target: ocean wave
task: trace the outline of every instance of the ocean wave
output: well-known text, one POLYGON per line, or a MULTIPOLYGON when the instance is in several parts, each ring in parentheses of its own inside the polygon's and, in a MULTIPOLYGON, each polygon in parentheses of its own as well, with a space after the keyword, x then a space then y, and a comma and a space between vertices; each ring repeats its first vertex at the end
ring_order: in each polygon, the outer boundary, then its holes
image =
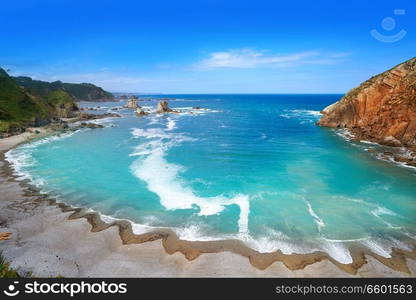
POLYGON ((312 207, 311 203, 307 200, 306 199, 304 200, 307 206, 308 210, 308 211, 310 215, 313 219, 314 221, 317 225, 318 231, 320 232, 322 227, 326 226, 325 225, 324 221, 316 214, 312 207))
POLYGON ((335 130, 335 134, 345 139, 346 140, 351 141, 351 140, 356 138, 355 135, 348 130, 343 128, 344 129, 339 129, 335 130))
POLYGON ((397 216, 398 215, 394 212, 384 207, 383 207, 380 206, 375 209, 371 211, 372 216, 373 215, 380 220, 390 228, 393 229, 401 229, 401 227, 400 226, 396 226, 382 218, 382 214, 383 215, 397 216))
POLYGON ((291 110, 283 110, 283 114, 282 112, 279 116, 288 119, 295 119, 299 120, 299 123, 302 124, 315 123, 321 115, 320 111, 301 109, 295 109, 291 110))
POLYGON ((113 122, 118 118, 112 117, 107 117, 109 118, 105 118, 93 120, 88 121, 85 123, 91 123, 104 126, 105 127, 112 127, 116 126, 116 123, 113 122))
POLYGON ((176 128, 176 121, 171 118, 166 119, 168 120, 167 124, 166 125, 166 130, 169 131, 170 131, 176 128))
POLYGON ((181 111, 183 114, 190 115, 203 115, 209 113, 220 113, 223 111, 207 108, 203 108, 185 107, 176 107, 172 109, 181 111))
POLYGON ((233 198, 226 198, 221 196, 208 198, 200 197, 196 196, 194 192, 181 181, 179 174, 184 171, 184 167, 179 165, 173 164, 166 161, 164 157, 165 154, 163 148, 153 150, 144 160, 137 160, 132 164, 131 169, 135 176, 147 183, 148 189, 158 195, 161 203, 167 210, 188 209, 193 209, 195 205, 199 207, 198 215, 203 216, 218 214, 224 210, 225 206, 235 204, 240 207, 239 227, 241 232, 248 232, 248 218, 249 208, 248 197, 244 195, 238 195, 233 198))
POLYGON ((306 241, 307 240, 299 241, 301 240, 291 238, 276 230, 266 228, 267 235, 258 237, 255 238, 249 235, 244 237, 240 237, 246 245, 261 253, 271 253, 279 250, 286 255, 293 254, 303 254, 312 253, 317 251, 321 251, 325 252, 334 259, 341 263, 347 264, 352 262, 352 258, 348 248, 348 244, 343 241, 332 241, 322 238, 306 241))
POLYGON ((161 204, 168 210, 189 209, 194 209, 196 205, 199 209, 198 216, 205 216, 213 215, 221 213, 228 205, 237 205, 240 209, 238 224, 240 232, 248 232, 249 196, 240 194, 230 198, 222 196, 210 197, 203 197, 197 196, 193 190, 180 178, 180 174, 185 171, 186 167, 168 162, 165 158, 167 151, 171 148, 185 141, 192 141, 193 139, 179 133, 173 134, 161 128, 156 128, 144 129, 136 128, 132 130, 133 136, 137 138, 152 139, 148 142, 143 142, 137 146, 134 152, 129 155, 136 156, 140 156, 140 158, 133 162, 130 168, 133 174, 147 184, 148 189, 158 195, 161 204))
POLYGON ((32 154, 35 149, 39 146, 44 144, 51 143, 55 141, 67 138, 75 134, 78 130, 76 131, 54 135, 53 135, 36 140, 21 145, 16 148, 10 150, 5 153, 5 159, 11 164, 13 171, 13 175, 15 175, 17 180, 29 180, 34 186, 39 187, 45 185, 46 181, 44 178, 34 176, 26 169, 37 164, 36 160, 32 154))
MULTIPOLYGON (((369 153, 371 148, 371 156, 377 159, 387 162, 395 164, 397 166, 406 168, 416 170, 416 167, 409 165, 404 162, 396 161, 392 155, 385 155, 385 149, 389 148, 389 152, 392 151, 398 155, 405 158, 413 158, 412 151, 403 147, 399 148, 392 149, 389 147, 387 147, 375 142, 364 140, 360 140, 359 143, 370 145, 370 147, 368 148, 361 147, 360 144, 356 143, 350 144, 358 147, 369 153)), ((356 140, 356 136, 347 129, 343 128, 344 129, 336 129, 335 134, 348 141, 356 140)))

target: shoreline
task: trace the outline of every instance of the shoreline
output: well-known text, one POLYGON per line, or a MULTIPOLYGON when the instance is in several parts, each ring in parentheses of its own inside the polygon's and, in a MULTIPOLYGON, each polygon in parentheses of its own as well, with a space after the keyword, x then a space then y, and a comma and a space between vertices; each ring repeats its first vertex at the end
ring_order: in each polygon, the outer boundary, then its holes
MULTIPOLYGON (((380 160, 385 161, 398 166, 410 169, 416 170, 416 163, 412 161, 409 157, 416 158, 416 146, 407 146, 405 145, 393 147, 380 143, 380 141, 376 139, 366 139, 355 132, 347 128, 337 129, 332 128, 338 136, 342 137, 345 141, 361 144, 373 145, 380 148, 383 147, 385 148, 383 152, 376 153, 375 158, 380 160)), ((374 150, 370 151, 371 147, 364 151, 370 152, 374 152, 374 150)))
MULTIPOLYGON (((1 179, 3 189, 4 183, 11 185, 17 195, 21 195, 21 202, 9 199, 10 194, 7 190, 0 198, 1 207, 6 203, 12 207, 21 205, 35 205, 34 212, 16 211, 14 217, 0 213, 0 231, 8 227, 3 225, 24 223, 24 217, 29 212, 33 222, 47 222, 40 216, 53 212, 54 218, 60 220, 59 225, 54 223, 52 229, 61 228, 60 232, 55 233, 55 239, 62 236, 71 235, 71 227, 82 226, 82 235, 86 235, 107 236, 107 241, 98 248, 96 244, 93 249, 107 248, 112 244, 118 244, 119 248, 134 247, 136 253, 130 253, 125 257, 119 257, 120 264, 132 263, 131 259, 132 255, 145 263, 156 258, 164 260, 168 260, 173 257, 181 261, 181 267, 186 269, 209 256, 210 264, 217 264, 217 268, 228 271, 212 274, 203 268, 197 270, 198 276, 310 276, 342 276, 361 275, 362 270, 375 277, 382 276, 416 276, 416 247, 411 251, 402 250, 394 248, 389 259, 361 247, 349 248, 353 262, 345 265, 340 263, 324 252, 315 252, 307 254, 283 254, 280 250, 270 253, 261 253, 252 249, 239 240, 189 241, 179 239, 174 231, 167 228, 157 229, 141 234, 134 234, 131 221, 125 220, 118 220, 108 223, 103 220, 98 212, 92 212, 84 208, 75 208, 66 204, 57 202, 46 195, 40 194, 38 190, 27 182, 16 181, 8 162, 4 158, 4 153, 25 141, 55 133, 44 131, 42 136, 25 132, 20 135, 0 140, 0 160, 2 172, 1 179), (139 254, 150 247, 155 256, 148 254, 144 257, 139 254), (230 255, 233 261, 238 260, 238 265, 229 264, 230 255), (246 269, 245 275, 241 274, 240 269, 244 265, 246 269), (281 271, 269 273, 275 269, 277 264, 281 271), (321 270, 325 264, 325 271, 321 270), (221 266, 218 261, 223 261, 221 266)), ((0 248, 13 249, 13 242, 22 241, 21 236, 25 236, 25 230, 30 232, 30 228, 25 227, 12 234, 10 241, 0 243, 0 248)), ((153 273, 164 274, 170 267, 166 265, 155 266, 153 273)), ((121 272, 116 276, 147 276, 138 269, 136 273, 126 274, 121 272)), ((181 276, 186 273, 176 271, 165 276, 181 276)), ((5 255, 14 262, 13 255, 5 255)), ((73 260, 82 261, 83 257, 78 257, 73 260)), ((48 232, 48 228, 44 227, 42 233, 48 232)), ((81 248, 84 246, 76 244, 75 247, 81 248)), ((53 247, 61 248, 58 243, 53 247)), ((63 255, 72 256, 71 252, 63 255)), ((58 249, 47 249, 53 252, 58 249)), ((97 276, 104 276, 109 273, 105 273, 97 276)), ((215 268, 211 265, 208 269, 215 268)))

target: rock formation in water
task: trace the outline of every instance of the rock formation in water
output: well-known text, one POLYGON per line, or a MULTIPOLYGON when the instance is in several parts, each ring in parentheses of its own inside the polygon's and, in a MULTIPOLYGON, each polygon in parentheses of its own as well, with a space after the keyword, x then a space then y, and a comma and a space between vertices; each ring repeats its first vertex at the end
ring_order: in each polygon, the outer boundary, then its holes
POLYGON ((327 107, 322 111, 323 116, 317 123, 318 125, 336 128, 345 128, 352 132, 358 139, 371 141, 390 146, 403 146, 416 149, 416 57, 406 61, 387 71, 371 78, 349 92, 339 101, 327 107))
POLYGON ((125 108, 136 109, 141 107, 137 104, 137 99, 133 98, 130 98, 124 106, 125 108))
POLYGON ((140 108, 137 108, 135 113, 136 113, 137 116, 143 116, 149 114, 149 113, 144 111, 143 109, 139 107, 140 108))
POLYGON ((159 102, 156 109, 156 113, 162 113, 173 112, 168 106, 168 102, 164 100, 159 102))

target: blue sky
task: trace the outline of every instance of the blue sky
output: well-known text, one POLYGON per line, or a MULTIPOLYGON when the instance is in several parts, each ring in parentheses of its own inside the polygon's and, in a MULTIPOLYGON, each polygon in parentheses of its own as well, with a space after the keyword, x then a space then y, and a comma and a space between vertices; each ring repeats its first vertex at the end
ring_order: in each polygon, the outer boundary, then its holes
POLYGON ((368 1, 364 0, 332 1, 265 1, 261 0, 245 1, 179 1, 106 1, 80 1, 76 0, 44 1, 25 0, 21 1, 3 1, 0 12, 0 34, 2 42, 0 49, 0 66, 9 69, 12 75, 26 75, 47 81, 58 80, 70 82, 91 82, 115 92, 172 93, 344 93, 364 80, 416 55, 416 1, 368 1), (393 42, 385 42, 389 37, 398 40, 393 42), (377 30, 375 38, 370 30, 377 30))

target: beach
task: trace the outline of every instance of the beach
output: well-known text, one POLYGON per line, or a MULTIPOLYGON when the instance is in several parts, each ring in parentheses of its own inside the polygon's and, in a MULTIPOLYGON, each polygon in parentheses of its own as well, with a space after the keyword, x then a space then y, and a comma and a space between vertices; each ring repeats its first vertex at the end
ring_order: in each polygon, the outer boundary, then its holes
POLYGON ((167 229, 141 235, 132 234, 127 221, 120 221, 115 224, 107 224, 100 219, 97 214, 56 203, 45 195, 41 195, 27 183, 15 181, 7 161, 4 160, 4 153, 15 146, 32 138, 37 135, 28 132, 0 140, 1 159, 0 194, 0 232, 11 232, 10 240, 0 242, 0 249, 13 268, 41 277, 218 277, 379 277, 416 277, 415 252, 396 251, 391 259, 386 259, 371 253, 356 252, 353 263, 345 265, 338 263, 323 253, 317 253, 306 255, 260 254, 247 247, 242 247, 237 241, 201 242, 190 242, 179 240, 173 232, 167 229))

